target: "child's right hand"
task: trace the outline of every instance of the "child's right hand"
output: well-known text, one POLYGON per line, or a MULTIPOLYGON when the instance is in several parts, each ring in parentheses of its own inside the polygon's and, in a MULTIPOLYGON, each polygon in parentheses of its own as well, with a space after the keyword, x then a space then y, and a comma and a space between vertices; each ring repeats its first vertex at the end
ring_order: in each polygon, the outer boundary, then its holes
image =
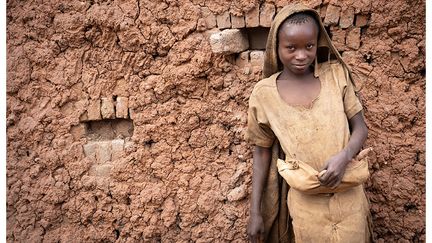
POLYGON ((250 215, 247 231, 249 240, 249 241, 253 243, 257 243, 264 242, 264 224, 263 220, 262 215, 257 213, 254 213, 250 215))

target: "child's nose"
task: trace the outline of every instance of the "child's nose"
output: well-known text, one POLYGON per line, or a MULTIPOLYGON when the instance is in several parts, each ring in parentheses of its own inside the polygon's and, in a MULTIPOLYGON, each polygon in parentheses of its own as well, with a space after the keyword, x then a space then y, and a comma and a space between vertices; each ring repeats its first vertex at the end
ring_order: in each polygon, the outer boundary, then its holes
POLYGON ((298 60, 302 60, 306 59, 307 56, 305 51, 303 50, 298 50, 296 54, 296 59, 298 60))

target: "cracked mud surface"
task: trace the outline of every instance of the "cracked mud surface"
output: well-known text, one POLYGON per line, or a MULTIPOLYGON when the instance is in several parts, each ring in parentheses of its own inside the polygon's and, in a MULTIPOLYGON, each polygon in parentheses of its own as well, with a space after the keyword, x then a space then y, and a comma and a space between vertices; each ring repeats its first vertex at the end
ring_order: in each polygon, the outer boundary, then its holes
MULTIPOLYGON (((241 15, 260 3, 252 0, 220 1, 185 0, 175 1, 66 1, 11 1, 7 5, 7 241, 12 242, 82 242, 86 241, 133 242, 201 242, 224 241, 245 242, 252 168, 251 147, 244 141, 243 134, 246 124, 247 101, 253 85, 260 79, 260 69, 255 68, 247 75, 236 65, 233 57, 212 54, 209 42, 209 31, 203 24, 202 8, 206 7, 216 15, 227 11, 241 15), (83 147, 90 139, 76 135, 76 128, 90 101, 111 96, 129 97, 130 117, 134 125, 131 143, 115 161, 109 177, 98 177, 89 173, 94 163, 84 154, 83 147)), ((355 14, 369 16, 369 24, 361 29, 361 45, 357 50, 344 46, 344 59, 351 65, 361 91, 369 132, 367 144, 375 149, 370 162, 371 177, 366 186, 374 222, 374 233, 379 242, 420 242, 425 240, 425 22, 425 1, 303 1, 312 6, 334 4, 343 10, 353 6, 355 14)), ((286 1, 276 1, 276 7, 284 6, 286 1)))

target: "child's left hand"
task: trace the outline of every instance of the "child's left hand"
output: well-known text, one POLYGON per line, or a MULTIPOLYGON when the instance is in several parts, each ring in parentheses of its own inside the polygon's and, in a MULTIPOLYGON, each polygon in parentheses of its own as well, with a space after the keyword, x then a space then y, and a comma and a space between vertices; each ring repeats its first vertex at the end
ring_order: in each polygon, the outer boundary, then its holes
POLYGON ((325 165, 322 169, 327 171, 323 174, 324 175, 317 177, 320 182, 322 186, 333 188, 337 187, 341 182, 346 169, 346 167, 350 161, 350 159, 347 154, 345 150, 343 150, 337 154, 333 156, 328 160, 326 161, 325 165))

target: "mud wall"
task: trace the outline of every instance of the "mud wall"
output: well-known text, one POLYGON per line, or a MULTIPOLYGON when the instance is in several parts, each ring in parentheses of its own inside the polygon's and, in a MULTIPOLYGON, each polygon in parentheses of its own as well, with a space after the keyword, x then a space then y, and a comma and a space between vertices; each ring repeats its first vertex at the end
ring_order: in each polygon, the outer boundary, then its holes
MULTIPOLYGON (((244 28, 252 27, 260 8, 270 9, 263 21, 290 1, 261 1, 247 0, 225 1, 181 0, 177 1, 101 1, 97 0, 47 1, 24 1, 8 0, 7 8, 7 241, 12 242, 90 242, 94 241, 125 242, 245 242, 252 169, 251 148, 244 140, 248 96, 261 74, 260 55, 238 54, 223 55, 212 53, 208 36, 216 30, 244 24, 244 28)), ((361 91, 369 132, 367 145, 375 148, 370 164, 371 177, 366 186, 375 226, 374 233, 379 242, 422 242, 425 238, 425 1, 404 0, 386 1, 342 1, 312 0, 304 3, 319 10, 344 59, 351 65, 361 91)))

